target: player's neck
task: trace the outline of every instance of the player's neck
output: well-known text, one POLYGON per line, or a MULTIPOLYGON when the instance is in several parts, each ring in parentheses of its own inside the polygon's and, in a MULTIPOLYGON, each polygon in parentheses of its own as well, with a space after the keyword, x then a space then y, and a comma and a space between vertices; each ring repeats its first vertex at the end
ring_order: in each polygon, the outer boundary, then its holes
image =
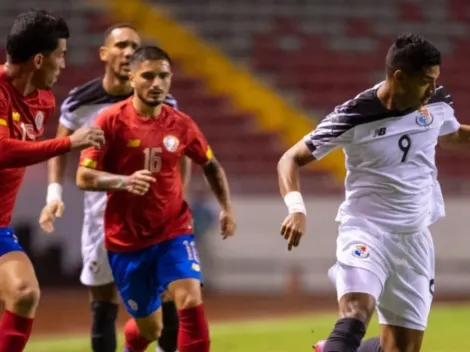
POLYGON ((162 108, 162 103, 157 106, 150 106, 141 101, 137 96, 133 96, 133 105, 137 113, 142 116, 151 119, 156 118, 160 115, 162 108))
POLYGON ((379 88, 377 91, 377 97, 387 109, 392 110, 396 110, 400 111, 407 110, 409 107, 404 104, 399 97, 395 94, 393 86, 390 82, 386 81, 379 88))
POLYGON ((10 78, 10 82, 17 91, 24 96, 26 96, 30 94, 36 90, 36 87, 32 83, 33 72, 23 69, 20 65, 12 64, 8 62, 4 64, 4 71, 6 75, 10 78))
POLYGON ((103 78, 102 84, 104 89, 108 94, 117 96, 130 94, 133 90, 128 80, 126 81, 120 80, 116 77, 114 75, 106 74, 103 78))

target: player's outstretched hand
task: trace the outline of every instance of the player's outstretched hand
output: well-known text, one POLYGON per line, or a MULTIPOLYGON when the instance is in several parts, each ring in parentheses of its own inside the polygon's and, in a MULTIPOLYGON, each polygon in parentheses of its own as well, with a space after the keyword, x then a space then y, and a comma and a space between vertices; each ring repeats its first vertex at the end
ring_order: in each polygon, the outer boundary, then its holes
POLYGON ((59 200, 55 200, 49 202, 42 210, 39 217, 38 221, 42 230, 48 233, 52 233, 54 230, 54 222, 56 217, 61 217, 63 213, 65 207, 63 202, 59 200))
POLYGON ((105 141, 104 133, 101 128, 97 127, 83 127, 78 129, 70 136, 71 144, 72 149, 81 149, 91 147, 101 148, 104 145, 105 141))
POLYGON ((220 214, 220 218, 221 234, 224 240, 234 235, 235 233, 236 227, 236 223, 234 218, 234 214, 230 211, 221 210, 220 214))
POLYGON ((138 195, 145 195, 149 189, 151 184, 157 180, 152 176, 152 172, 146 169, 137 171, 130 176, 126 180, 126 187, 127 191, 133 194, 138 195))
POLYGON ((282 224, 281 229, 281 234, 288 243, 288 250, 291 251, 293 247, 297 247, 300 243, 301 238, 305 232, 306 226, 306 215, 302 213, 293 213, 288 215, 282 224))

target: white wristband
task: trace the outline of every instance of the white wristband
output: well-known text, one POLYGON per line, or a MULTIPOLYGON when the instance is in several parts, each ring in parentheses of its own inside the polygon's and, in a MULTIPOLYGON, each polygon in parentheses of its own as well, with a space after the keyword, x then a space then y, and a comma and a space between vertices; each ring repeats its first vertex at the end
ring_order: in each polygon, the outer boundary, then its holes
POLYGON ((46 200, 46 204, 51 202, 54 201, 62 201, 62 185, 58 183, 52 183, 48 185, 46 200))
POLYGON ((306 208, 301 193, 297 191, 291 191, 286 194, 284 198, 284 201, 288 209, 289 214, 296 213, 302 213, 306 215, 306 208))

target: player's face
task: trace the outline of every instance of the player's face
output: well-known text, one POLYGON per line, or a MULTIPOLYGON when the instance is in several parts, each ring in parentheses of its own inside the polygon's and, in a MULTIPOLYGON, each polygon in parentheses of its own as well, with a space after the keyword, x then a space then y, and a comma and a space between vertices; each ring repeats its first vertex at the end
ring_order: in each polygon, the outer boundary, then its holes
POLYGON ((143 62, 131 72, 131 82, 135 90, 135 92, 142 102, 149 106, 157 106, 163 103, 169 91, 171 84, 172 74, 170 64, 167 60, 148 60, 143 62))
POLYGON ((436 65, 437 66, 430 66, 425 68, 420 72, 416 74, 410 75, 403 73, 403 76, 400 82, 401 88, 405 98, 408 107, 418 109, 427 103, 427 102, 435 92, 436 84, 440 74, 440 66, 436 65))
POLYGON ((36 55, 33 59, 36 70, 33 76, 33 83, 36 88, 41 89, 50 89, 54 84, 57 80, 60 74, 61 70, 65 68, 65 56, 67 48, 67 43, 66 39, 59 39, 58 46, 53 52, 45 54, 40 54, 36 55))
POLYGON ((106 41, 106 46, 101 47, 100 54, 101 60, 105 62, 107 67, 119 80, 124 81, 128 80, 130 71, 129 60, 141 42, 139 35, 131 28, 115 28, 109 35, 106 41))

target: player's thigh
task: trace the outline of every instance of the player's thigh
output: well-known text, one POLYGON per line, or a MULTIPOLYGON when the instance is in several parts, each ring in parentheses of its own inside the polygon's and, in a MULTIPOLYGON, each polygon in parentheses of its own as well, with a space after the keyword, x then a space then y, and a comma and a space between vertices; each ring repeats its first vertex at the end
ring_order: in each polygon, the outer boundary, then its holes
POLYGON ((159 244, 158 261, 158 280, 161 286, 161 291, 167 290, 179 309, 197 306, 202 303, 202 294, 201 290, 202 276, 198 253, 193 235, 184 235, 159 244))
POLYGON ((161 302, 159 287, 156 276, 157 269, 156 266, 155 254, 152 247, 135 252, 120 253, 114 252, 108 252, 109 260, 115 283, 122 300, 127 310, 132 317, 137 318, 145 318, 150 316, 160 308, 161 302))
POLYGON ((420 330, 411 329, 399 326, 381 324, 381 330, 380 335, 382 351, 387 352, 420 352, 423 339, 424 335, 424 331, 420 330))
POLYGON ((368 324, 374 312, 377 300, 380 296, 382 291, 382 284, 379 278, 373 273, 366 269, 358 267, 347 266, 338 262, 334 267, 331 268, 329 273, 336 286, 339 307, 339 311, 341 318, 355 318, 360 320, 366 324, 368 324))
POLYGON ((83 285, 90 287, 106 286, 110 284, 114 281, 108 259, 107 253, 104 247, 104 229, 102 225, 89 220, 85 222, 82 231, 81 247, 82 257, 82 269, 80 277, 80 280, 83 285))
POLYGON ((0 295, 5 304, 5 308, 22 316, 29 317, 33 317, 38 303, 40 294, 39 285, 33 266, 29 258, 23 251, 12 231, 6 231, 0 228, 0 295))
MULTIPOLYGON (((413 330, 422 331, 426 329, 429 315, 433 299, 434 289, 434 249, 430 233, 426 232, 421 234, 407 235, 408 237, 394 240, 396 244, 402 242, 402 252, 398 254, 394 272, 392 272, 385 285, 383 294, 378 305, 379 323, 386 325, 391 325, 413 330)), ((410 344, 415 344, 412 340, 410 344)))

